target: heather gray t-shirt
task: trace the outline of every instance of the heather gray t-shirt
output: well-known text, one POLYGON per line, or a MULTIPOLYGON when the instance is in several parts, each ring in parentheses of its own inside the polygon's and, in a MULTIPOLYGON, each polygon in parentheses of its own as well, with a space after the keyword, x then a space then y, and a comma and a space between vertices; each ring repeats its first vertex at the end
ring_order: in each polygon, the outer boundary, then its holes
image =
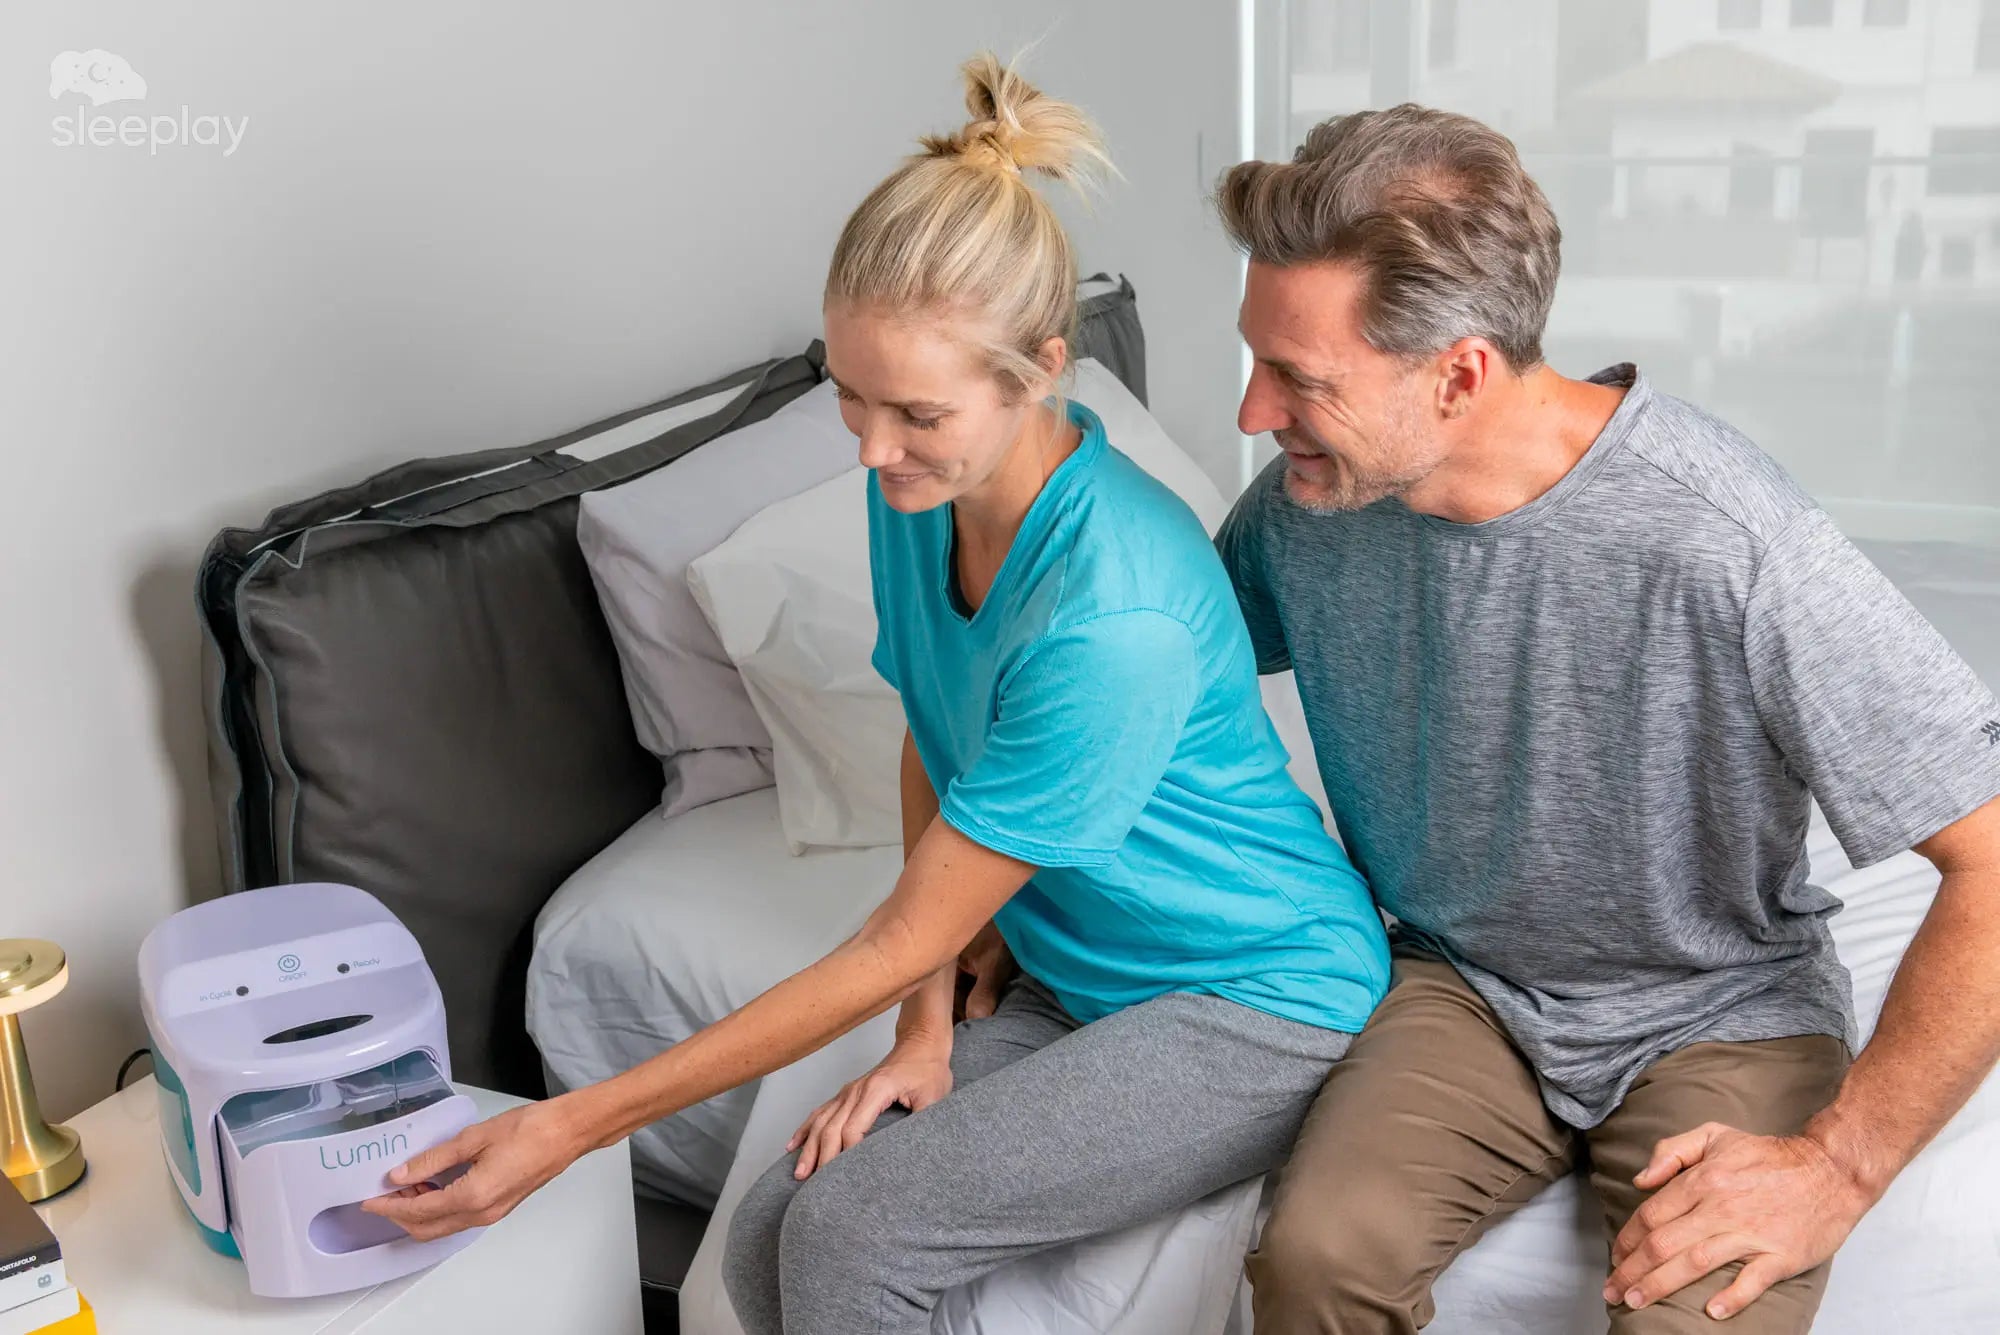
POLYGON ((1549 1109, 1580 1128, 1602 1121, 1648 1063, 1698 1040, 1753 1040, 1824 1032, 1855 1046, 1850 984, 1826 925, 1839 901, 1807 881, 1809 794, 1817 798, 1853 864, 1864 867, 1912 846, 2000 793, 2000 705, 1969 668, 1778 465, 1726 424, 1651 387, 1625 364, 1592 378, 1630 389, 1581 462, 1544 496, 1487 523, 1455 525, 1388 500, 1351 513, 1314 514, 1286 498, 1280 458, 1242 496, 1218 538, 1266 672, 1294 669, 1333 815, 1349 852, 1407 943, 1447 958, 1492 1007, 1537 1072, 1549 1109))

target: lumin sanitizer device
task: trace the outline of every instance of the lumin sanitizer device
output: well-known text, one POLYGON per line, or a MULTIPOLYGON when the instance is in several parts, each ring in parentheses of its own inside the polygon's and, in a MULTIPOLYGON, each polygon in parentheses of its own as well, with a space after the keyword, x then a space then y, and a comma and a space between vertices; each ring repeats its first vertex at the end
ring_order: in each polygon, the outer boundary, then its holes
POLYGON ((390 1221, 360 1210, 358 1202, 393 1190, 388 1171, 476 1121, 474 1104, 451 1087, 442 996, 414 937, 377 899, 354 886, 320 883, 277 886, 226 896, 176 913, 150 931, 139 951, 142 1010, 152 1042, 166 1164, 186 1206, 212 1247, 243 1259, 252 1293, 276 1298, 318 1295, 368 1286, 429 1266, 470 1243, 480 1229, 421 1243, 390 1221))

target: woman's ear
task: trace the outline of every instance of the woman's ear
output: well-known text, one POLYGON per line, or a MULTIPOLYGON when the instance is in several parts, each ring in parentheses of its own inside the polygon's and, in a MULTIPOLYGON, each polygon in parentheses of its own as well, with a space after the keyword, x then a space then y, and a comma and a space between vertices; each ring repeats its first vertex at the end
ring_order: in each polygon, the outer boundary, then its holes
POLYGON ((1068 362, 1068 350, 1066 340, 1060 336, 1052 336, 1044 341, 1036 351, 1035 359, 1042 368, 1052 386, 1059 381, 1068 362))

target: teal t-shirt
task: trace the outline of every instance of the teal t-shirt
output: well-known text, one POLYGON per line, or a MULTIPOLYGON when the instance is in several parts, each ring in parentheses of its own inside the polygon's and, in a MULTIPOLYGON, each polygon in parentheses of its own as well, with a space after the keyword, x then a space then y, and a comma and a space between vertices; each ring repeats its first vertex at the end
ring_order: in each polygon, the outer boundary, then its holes
POLYGON ((1230 581, 1198 519, 1172 492, 1110 446, 1095 414, 1072 402, 1068 412, 1085 437, 1035 500, 984 603, 968 614, 953 573, 953 507, 907 516, 888 507, 871 475, 868 507, 873 589, 879 627, 874 665, 900 693, 909 728, 946 820, 973 841, 1039 868, 994 920, 1018 962, 1084 1023, 1169 991, 1207 993, 1315 1026, 1357 1032, 1388 987, 1387 938, 1366 886, 1285 769, 1288 757, 1261 705, 1253 649, 1230 581))

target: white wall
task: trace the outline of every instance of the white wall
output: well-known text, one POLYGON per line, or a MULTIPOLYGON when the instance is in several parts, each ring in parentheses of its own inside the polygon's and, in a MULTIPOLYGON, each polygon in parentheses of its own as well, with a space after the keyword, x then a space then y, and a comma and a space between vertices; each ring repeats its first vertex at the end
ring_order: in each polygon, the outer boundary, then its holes
POLYGON ((133 971, 137 942, 160 917, 215 890, 217 857, 207 805, 191 592, 195 560, 216 528, 257 521, 270 506, 407 457, 530 441, 802 345, 817 332, 817 291, 839 222, 921 131, 957 124, 955 63, 985 43, 1006 51, 1042 35, 1031 75, 1097 113, 1127 178, 1078 230, 1086 264, 1129 273, 1147 318, 1156 411, 1223 481, 1233 480, 1236 265, 1202 199, 1236 141, 1235 5, 1217 0, 1035 0, 999 6, 937 0, 497 3, 51 3, 39 0, 0 12, 0 176, 9 186, 0 225, 6 280, 0 363, 11 501, 0 538, 0 935, 47 935, 71 952, 72 986, 25 1022, 45 1105, 60 1118, 108 1093, 116 1060, 143 1042, 133 971), (96 114, 77 94, 48 97, 50 59, 94 46, 121 54, 149 82, 145 101, 106 104, 103 113, 249 118, 239 148, 52 145, 51 117, 96 114))

